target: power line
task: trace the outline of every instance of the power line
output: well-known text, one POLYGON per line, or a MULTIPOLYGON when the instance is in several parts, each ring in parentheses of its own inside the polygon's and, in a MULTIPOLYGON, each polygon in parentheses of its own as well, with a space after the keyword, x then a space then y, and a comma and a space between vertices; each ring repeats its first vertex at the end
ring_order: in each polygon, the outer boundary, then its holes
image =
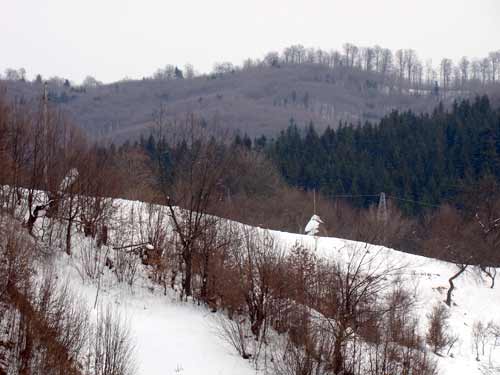
POLYGON ((441 206, 425 202, 413 200, 405 198, 402 198, 390 195, 386 197, 394 199, 396 200, 408 202, 418 204, 424 206, 434 207, 438 208, 441 206))
MULTIPOLYGON (((406 198, 403 198, 391 195, 386 195, 386 198, 390 198, 396 200, 412 203, 424 206, 433 207, 439 208, 441 206, 434 204, 433 204, 426 202, 414 200, 406 198)), ((371 197, 380 197, 380 194, 362 194, 354 195, 348 194, 345 194, 341 195, 332 195, 328 197, 335 198, 352 198, 371 197)))
POLYGON ((381 195, 377 194, 369 194, 353 195, 345 194, 343 195, 329 195, 329 197, 334 198, 348 198, 365 197, 378 197, 381 195))

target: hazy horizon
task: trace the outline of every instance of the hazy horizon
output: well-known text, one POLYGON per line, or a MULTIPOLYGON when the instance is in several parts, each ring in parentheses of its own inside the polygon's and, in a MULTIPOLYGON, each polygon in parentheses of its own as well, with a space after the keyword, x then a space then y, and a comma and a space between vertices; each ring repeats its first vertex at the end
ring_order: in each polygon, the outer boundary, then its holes
POLYGON ((136 1, 112 0, 101 2, 94 0, 79 3, 60 0, 30 1, 14 1, 0 0, 5 15, 0 30, 0 43, 3 48, 0 71, 3 75, 6 68, 25 68, 30 79, 40 72, 45 79, 56 75, 80 83, 88 74, 104 82, 113 82, 127 77, 141 78, 168 64, 181 66, 190 62, 198 72, 209 72, 216 62, 228 61, 240 65, 245 58, 261 58, 268 51, 281 51, 284 47, 295 44, 324 49, 341 49, 343 44, 348 42, 361 46, 379 45, 394 50, 401 48, 413 48, 422 60, 432 59, 435 65, 444 57, 457 61, 461 56, 482 57, 492 50, 500 49, 498 42, 500 34, 500 1, 484 0, 479 3, 468 0, 419 1, 417 9, 398 0, 384 0, 377 2, 352 1, 348 4, 338 0, 292 1, 278 0, 271 3, 260 0, 249 2, 237 2, 226 0, 208 3, 191 0, 176 3, 156 0, 136 1))

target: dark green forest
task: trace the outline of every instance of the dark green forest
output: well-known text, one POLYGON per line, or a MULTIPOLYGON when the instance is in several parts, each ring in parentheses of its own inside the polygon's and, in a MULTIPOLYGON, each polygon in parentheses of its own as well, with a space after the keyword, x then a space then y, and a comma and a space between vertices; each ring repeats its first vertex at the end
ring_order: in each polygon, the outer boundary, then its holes
MULTIPOLYGON (((447 202, 461 205, 462 192, 465 187, 470 186, 487 176, 494 176, 497 181, 500 177, 500 110, 492 108, 487 97, 483 96, 471 102, 467 100, 454 104, 450 111, 444 111, 442 105, 435 109, 432 114, 416 114, 412 112, 393 112, 382 119, 379 124, 352 125, 342 124, 336 129, 327 128, 322 134, 318 134, 312 124, 302 129, 292 120, 290 126, 274 140, 267 142, 265 148, 268 155, 276 164, 282 175, 289 184, 308 190, 315 189, 329 197, 349 195, 355 205, 368 206, 381 191, 398 200, 402 209, 409 214, 419 214, 425 206, 432 207, 447 202)), ((235 143, 249 144, 247 137, 238 137, 235 143)), ((256 147, 262 147, 261 138, 256 147)))

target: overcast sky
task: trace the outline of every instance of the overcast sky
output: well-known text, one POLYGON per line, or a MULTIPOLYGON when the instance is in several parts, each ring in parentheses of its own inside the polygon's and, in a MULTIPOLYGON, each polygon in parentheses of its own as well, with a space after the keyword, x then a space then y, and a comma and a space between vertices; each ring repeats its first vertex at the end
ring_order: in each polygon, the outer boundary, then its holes
POLYGON ((158 67, 170 64, 182 66, 189 61, 200 72, 210 71, 215 62, 229 61, 239 65, 247 57, 257 58, 272 50, 281 50, 286 46, 300 43, 307 47, 320 47, 324 49, 340 49, 343 43, 348 42, 361 46, 378 44, 391 49, 414 48, 423 61, 431 57, 436 64, 443 56, 458 60, 461 56, 482 57, 490 51, 500 49, 500 0, 244 0, 19 0, 0 0, 0 73, 9 67, 26 69, 30 78, 39 73, 46 77, 58 75, 80 83, 87 74, 105 82, 115 81, 125 77, 138 78, 153 73, 158 67))

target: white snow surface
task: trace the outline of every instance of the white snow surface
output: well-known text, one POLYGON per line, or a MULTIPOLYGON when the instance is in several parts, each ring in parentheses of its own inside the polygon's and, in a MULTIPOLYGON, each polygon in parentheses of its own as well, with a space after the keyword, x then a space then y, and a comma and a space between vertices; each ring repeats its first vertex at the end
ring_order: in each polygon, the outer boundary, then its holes
MULTIPOLYGON (((130 327, 132 339, 135 345, 136 361, 140 375, 194 375, 203 374, 212 375, 255 374, 255 370, 217 335, 217 324, 215 314, 204 307, 198 306, 192 302, 180 302, 178 297, 169 292, 166 296, 158 290, 151 290, 148 280, 141 280, 132 289, 126 285, 117 285, 113 275, 105 272, 98 298, 98 309, 111 306, 130 327)), ((61 279, 70 281, 72 288, 76 291, 93 307, 95 301, 97 288, 91 284, 84 284, 73 266, 73 260, 68 257, 61 264, 61 279)))
MULTIPOLYGON (((258 373, 249 362, 243 359, 216 334, 216 317, 219 313, 212 313, 207 309, 192 302, 180 302, 173 292, 169 291, 166 296, 143 275, 132 289, 124 284, 117 284, 115 276, 105 269, 99 294, 99 305, 112 304, 129 323, 135 343, 140 375, 242 375, 258 373)), ((471 332, 474 321, 481 321, 486 325, 490 320, 500 324, 500 286, 491 289, 487 278, 475 268, 470 268, 455 281, 456 288, 453 297, 455 303, 451 308, 450 328, 459 339, 448 355, 438 356, 431 354, 438 362, 439 375, 451 375, 500 374, 500 348, 489 342, 486 346, 485 353, 478 362, 473 348, 471 332)), ((448 278, 457 271, 454 264, 401 252, 383 247, 335 238, 319 237, 274 231, 269 231, 286 250, 298 243, 316 250, 318 257, 342 262, 352 252, 368 250, 385 264, 406 266, 403 277, 408 289, 414 292, 417 299, 417 311, 420 316, 421 330, 425 332, 427 321, 426 315, 436 303, 443 303, 448 285, 448 278)), ((94 305, 97 287, 95 283, 83 282, 76 270, 77 255, 60 259, 57 267, 62 280, 68 280, 74 290, 81 294, 90 306, 94 305)), ((117 216, 123 217, 131 208, 139 210, 146 204, 117 199, 117 216)), ((87 240, 81 237, 74 237, 74 254, 87 240)))

